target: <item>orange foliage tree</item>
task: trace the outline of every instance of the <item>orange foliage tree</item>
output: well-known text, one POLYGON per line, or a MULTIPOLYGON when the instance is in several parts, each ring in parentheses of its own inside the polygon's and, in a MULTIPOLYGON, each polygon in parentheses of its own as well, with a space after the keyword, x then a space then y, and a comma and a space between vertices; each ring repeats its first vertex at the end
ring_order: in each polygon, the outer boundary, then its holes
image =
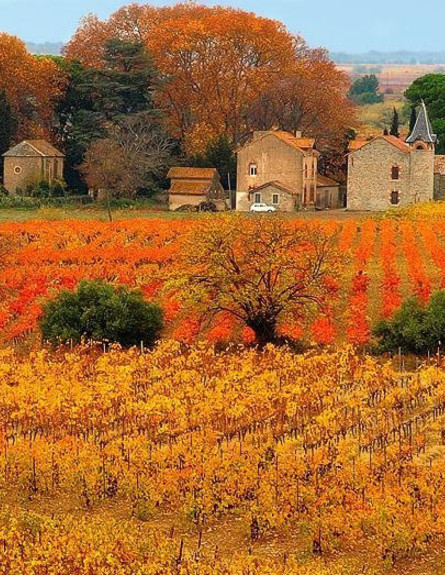
POLYGON ((331 278, 339 277, 341 257, 335 247, 334 236, 325 233, 320 227, 289 224, 282 220, 269 218, 252 220, 241 218, 223 220, 209 220, 201 225, 184 244, 178 271, 173 273, 172 285, 178 288, 184 295, 184 300, 193 303, 193 309, 204 318, 217 314, 228 314, 253 331, 260 345, 276 341, 282 331, 285 335, 302 334, 297 324, 305 319, 312 308, 323 309, 329 301, 331 278))
POLYGON ((132 5, 122 8, 104 22, 93 16, 86 17, 66 48, 66 57, 78 60, 86 66, 101 67, 105 44, 112 36, 144 42, 153 56, 156 64, 167 80, 159 94, 159 103, 166 110, 172 132, 179 137, 186 153, 202 153, 210 142, 223 134, 238 144, 254 129, 269 129, 275 126, 291 130, 303 130, 309 135, 337 143, 354 122, 353 110, 346 98, 348 84, 346 76, 336 69, 323 50, 310 50, 301 37, 292 35, 281 23, 239 10, 220 7, 211 8, 190 3, 160 8, 132 5))
POLYGON ((64 81, 62 73, 56 63, 49 58, 35 57, 28 52, 24 43, 16 37, 0 32, 0 91, 4 89, 17 120, 18 124, 16 139, 49 137, 53 118, 54 106, 57 100, 62 93, 64 81))

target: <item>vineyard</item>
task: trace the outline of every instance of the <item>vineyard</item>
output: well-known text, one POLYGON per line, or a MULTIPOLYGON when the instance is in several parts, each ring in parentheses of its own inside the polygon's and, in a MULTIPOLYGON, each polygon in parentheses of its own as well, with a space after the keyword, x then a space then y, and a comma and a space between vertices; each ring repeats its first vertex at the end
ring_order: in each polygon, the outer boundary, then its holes
MULTIPOLYGON (((108 223, 75 221, 11 223, 0 225, 1 258, 0 281, 3 296, 0 306, 0 329, 5 343, 35 342, 36 329, 44 301, 64 288, 72 289, 83 278, 100 278, 141 288, 147 299, 160 302, 164 310, 166 322, 166 336, 189 344, 203 338, 213 343, 232 341, 252 342, 252 334, 230 316, 223 314, 213 318, 211 324, 202 324, 199 317, 183 313, 179 299, 174 291, 165 291, 165 284, 178 268, 181 249, 186 233, 200 225, 200 220, 179 221, 151 220, 108 223)), ((324 221, 316 223, 337 239, 339 252, 346 256, 341 282, 332 282, 329 304, 322 313, 314 314, 303 323, 287 323, 282 326, 283 333, 305 338, 316 344, 325 345, 341 342, 362 345, 369 343, 372 325, 380 318, 387 318, 399 307, 402 299, 414 294, 425 302, 433 291, 441 288, 445 281, 445 221, 383 220, 366 220, 324 221)), ((301 220, 289 220, 289 226, 301 226, 301 220)))
POLYGON ((42 351, 24 360, 8 350, 2 353, 0 391, 0 485, 3 511, 0 515, 0 573, 160 573, 295 573, 324 572, 316 556, 338 561, 339 573, 357 572, 337 557, 364 547, 369 557, 355 559, 368 567, 397 565, 410 557, 418 557, 445 536, 445 468, 443 443, 445 435, 445 373, 431 363, 414 374, 401 374, 368 358, 358 357, 348 346, 341 352, 301 356, 272 347, 262 352, 250 349, 219 353, 207 344, 187 348, 171 341, 150 352, 111 350, 106 354, 83 347, 61 356, 42 351), (270 555, 270 572, 255 564, 255 550, 274 533, 278 538, 277 550, 270 555), (237 527, 239 556, 227 560, 234 523, 237 527), (227 541, 214 539, 218 523, 227 529, 227 541), (113 508, 122 521, 112 518, 113 508))
MULTIPOLYGON (((321 226, 345 257, 337 280, 328 278, 328 305, 299 322, 281 324, 282 333, 311 342, 304 356, 283 347, 255 348, 252 332, 227 313, 205 322, 185 308, 174 286, 186 242, 206 219, 118 221, 114 223, 79 221, 9 223, 0 225, 0 325, 0 575, 276 575, 348 575, 352 573, 442 573, 445 526, 445 376, 440 353, 419 361, 413 372, 364 354, 376 320, 390 317, 408 295, 425 302, 434 291, 445 286, 445 218, 420 216, 410 212, 405 218, 309 220, 308 226, 321 226), (141 288, 146 299, 161 304, 166 319, 163 340, 152 350, 142 344, 130 350, 88 343, 54 349, 42 345, 38 325, 45 301, 64 289, 72 289, 85 277, 141 288)), ((288 219, 285 225, 296 230, 304 220, 288 219)))

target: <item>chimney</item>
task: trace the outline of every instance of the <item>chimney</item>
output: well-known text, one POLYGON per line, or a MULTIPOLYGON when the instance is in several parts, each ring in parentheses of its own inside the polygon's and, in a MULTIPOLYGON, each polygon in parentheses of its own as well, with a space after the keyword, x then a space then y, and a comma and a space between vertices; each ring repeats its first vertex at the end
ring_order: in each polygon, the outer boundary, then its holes
POLYGON ((302 131, 298 130, 296 131, 295 132, 295 137, 299 139, 303 138, 302 137, 302 131))

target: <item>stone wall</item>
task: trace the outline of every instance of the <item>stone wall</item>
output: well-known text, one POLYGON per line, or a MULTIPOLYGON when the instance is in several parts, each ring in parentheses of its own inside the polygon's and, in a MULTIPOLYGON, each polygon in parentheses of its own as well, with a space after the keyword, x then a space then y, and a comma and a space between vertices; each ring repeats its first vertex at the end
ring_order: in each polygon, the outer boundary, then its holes
POLYGON ((347 208, 353 210, 383 211, 392 208, 403 207, 421 201, 428 201, 433 198, 434 178, 434 154, 433 150, 404 151, 383 139, 377 139, 349 155, 348 166, 348 189, 347 208), (399 191, 399 203, 396 207, 391 202, 391 192, 395 190, 399 191), (392 178, 392 166, 398 166, 400 170, 398 181, 392 178))
POLYGON ((40 180, 43 176, 43 165, 42 158, 38 157, 4 157, 4 171, 3 184, 10 193, 15 193, 19 190, 23 190, 30 183, 40 180))
POLYGON ((434 176, 434 200, 438 200, 442 201, 445 200, 445 175, 439 173, 435 173, 434 176))
POLYGON ((239 150, 237 164, 237 189, 245 192, 252 188, 256 188, 273 181, 278 181, 293 190, 301 192, 303 185, 303 162, 304 154, 288 145, 271 134, 261 137, 257 137, 249 144, 239 150), (250 167, 253 163, 257 165, 257 176, 250 176, 250 167))

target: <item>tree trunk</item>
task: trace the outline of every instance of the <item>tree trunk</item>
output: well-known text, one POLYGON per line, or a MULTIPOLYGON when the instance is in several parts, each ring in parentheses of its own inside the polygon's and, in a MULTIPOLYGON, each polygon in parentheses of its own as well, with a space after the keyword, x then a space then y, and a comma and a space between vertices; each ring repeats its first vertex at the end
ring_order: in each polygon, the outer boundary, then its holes
POLYGON ((246 323, 254 332, 256 336, 256 341, 261 348, 270 343, 275 343, 277 340, 277 322, 276 317, 270 314, 259 314, 256 316, 249 319, 246 323))

